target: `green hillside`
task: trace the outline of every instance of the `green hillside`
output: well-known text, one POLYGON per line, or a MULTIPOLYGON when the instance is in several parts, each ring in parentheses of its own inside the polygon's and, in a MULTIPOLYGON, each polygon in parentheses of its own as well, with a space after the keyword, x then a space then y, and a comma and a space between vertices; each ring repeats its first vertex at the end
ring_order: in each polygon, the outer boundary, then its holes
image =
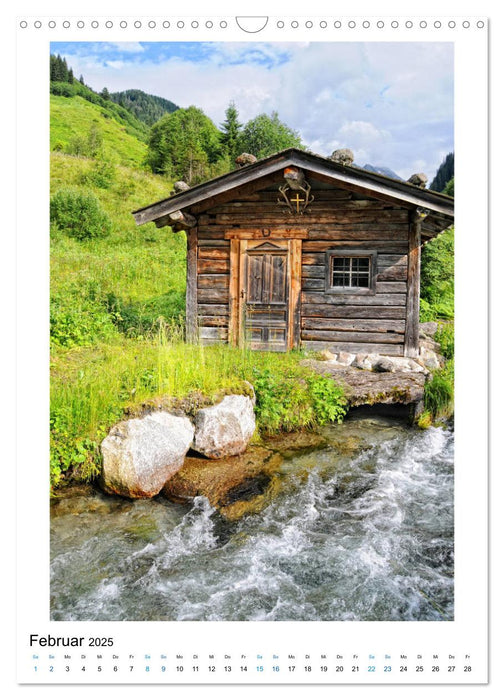
POLYGON ((173 112, 177 110, 178 106, 172 102, 164 98, 148 94, 138 89, 133 89, 109 94, 111 99, 116 103, 129 110, 136 118, 150 126, 160 119, 164 114, 173 112))
MULTIPOLYGON (((51 303, 50 310, 51 358, 51 480, 57 484, 61 473, 78 468, 85 479, 93 472, 95 462, 99 457, 95 440, 108 423, 110 411, 132 394, 122 395, 123 371, 126 356, 135 364, 135 357, 142 354, 141 346, 162 325, 178 324, 184 311, 186 242, 184 233, 173 234, 170 228, 158 229, 152 224, 138 228, 131 214, 133 210, 169 194, 172 184, 164 177, 150 174, 143 167, 147 146, 135 133, 136 118, 129 114, 125 120, 115 110, 127 113, 122 107, 91 102, 80 95, 57 95, 51 94, 51 303), (59 215, 70 212, 77 221, 85 222, 95 212, 108 224, 103 229, 104 237, 86 238, 86 225, 80 239, 72 235, 72 228, 56 217, 55 202, 60 199, 59 215), (104 354, 112 358, 118 374, 119 387, 107 394, 109 374, 103 363, 104 354), (81 203, 81 210, 71 211, 71 203, 81 203), (70 366, 76 371, 71 378, 68 373, 70 366)), ((82 90, 85 86, 73 83, 64 88, 82 90)))
POLYGON ((154 224, 137 227, 130 212, 148 202, 163 198, 169 191, 169 183, 163 178, 123 166, 113 166, 93 160, 53 152, 51 159, 51 193, 70 190, 94 195, 111 221, 113 231, 106 238, 80 241, 72 238, 56 227, 52 228, 51 283, 52 310, 51 327, 53 343, 63 347, 73 347, 111 338, 121 333, 130 336, 141 336, 150 330, 160 316, 168 320, 179 316, 184 310, 185 274, 185 233, 173 234, 169 228, 157 229, 154 224))
POLYGON ((135 167, 142 167, 147 151, 147 145, 133 134, 131 125, 119 118, 113 118, 101 105, 91 103, 81 96, 67 97, 51 95, 50 100, 51 116, 50 143, 51 151, 59 151, 67 153, 78 152, 80 145, 88 139, 93 130, 98 133, 101 138, 103 147, 108 157, 123 165, 135 167))

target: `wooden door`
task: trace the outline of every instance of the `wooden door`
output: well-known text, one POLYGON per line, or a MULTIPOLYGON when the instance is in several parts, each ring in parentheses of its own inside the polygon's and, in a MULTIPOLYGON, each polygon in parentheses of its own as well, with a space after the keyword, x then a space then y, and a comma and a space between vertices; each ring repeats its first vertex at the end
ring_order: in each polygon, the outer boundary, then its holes
POLYGON ((246 251, 244 265, 245 277, 243 306, 242 304, 244 341, 252 350, 286 351, 288 346, 289 295, 288 274, 288 251, 268 243, 246 251))
POLYGON ((233 229, 226 234, 230 239, 229 333, 229 343, 242 346, 247 345, 255 350, 286 351, 299 346, 300 340, 301 257, 302 245, 301 235, 306 236, 302 231, 298 238, 288 238, 283 230, 275 240, 273 236, 266 241, 259 239, 255 230, 246 231, 233 229))

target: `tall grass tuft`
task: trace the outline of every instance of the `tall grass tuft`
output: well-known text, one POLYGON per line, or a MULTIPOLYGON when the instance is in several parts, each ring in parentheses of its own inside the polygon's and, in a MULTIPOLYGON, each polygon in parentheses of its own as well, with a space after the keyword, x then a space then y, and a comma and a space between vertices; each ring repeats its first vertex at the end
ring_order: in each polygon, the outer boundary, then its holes
POLYGON ((425 385, 424 400, 425 408, 430 414, 433 420, 437 420, 441 418, 448 418, 453 415, 455 397, 454 380, 455 365, 453 360, 448 360, 445 366, 434 371, 430 380, 425 385))

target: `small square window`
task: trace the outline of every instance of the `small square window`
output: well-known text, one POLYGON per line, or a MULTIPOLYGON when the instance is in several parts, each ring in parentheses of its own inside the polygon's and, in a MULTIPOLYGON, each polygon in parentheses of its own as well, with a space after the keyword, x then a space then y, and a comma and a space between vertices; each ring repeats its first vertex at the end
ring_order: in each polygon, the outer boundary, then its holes
POLYGON ((370 288, 371 276, 371 259, 368 257, 340 257, 332 256, 331 285, 333 287, 351 288, 355 287, 364 288, 370 288))
POLYGON ((332 250, 327 252, 327 265, 326 288, 326 292, 367 294, 374 293, 375 285, 375 263, 376 253, 367 251, 356 253, 348 251, 337 251, 332 250))

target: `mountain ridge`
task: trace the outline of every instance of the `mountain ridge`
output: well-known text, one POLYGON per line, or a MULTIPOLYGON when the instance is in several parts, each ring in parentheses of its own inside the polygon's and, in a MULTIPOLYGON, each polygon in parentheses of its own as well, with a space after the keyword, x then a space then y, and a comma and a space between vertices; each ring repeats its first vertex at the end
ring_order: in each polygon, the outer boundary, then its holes
POLYGON ((367 163, 363 166, 358 166, 365 170, 379 174, 381 174, 394 179, 402 181, 404 180, 391 169, 386 166, 375 166, 371 164, 367 163))
POLYGON ((123 107, 129 111, 138 119, 146 124, 150 127, 163 116, 168 113, 172 113, 180 108, 179 106, 165 98, 145 92, 139 89, 129 89, 123 91, 110 93, 110 99, 117 104, 123 107))

